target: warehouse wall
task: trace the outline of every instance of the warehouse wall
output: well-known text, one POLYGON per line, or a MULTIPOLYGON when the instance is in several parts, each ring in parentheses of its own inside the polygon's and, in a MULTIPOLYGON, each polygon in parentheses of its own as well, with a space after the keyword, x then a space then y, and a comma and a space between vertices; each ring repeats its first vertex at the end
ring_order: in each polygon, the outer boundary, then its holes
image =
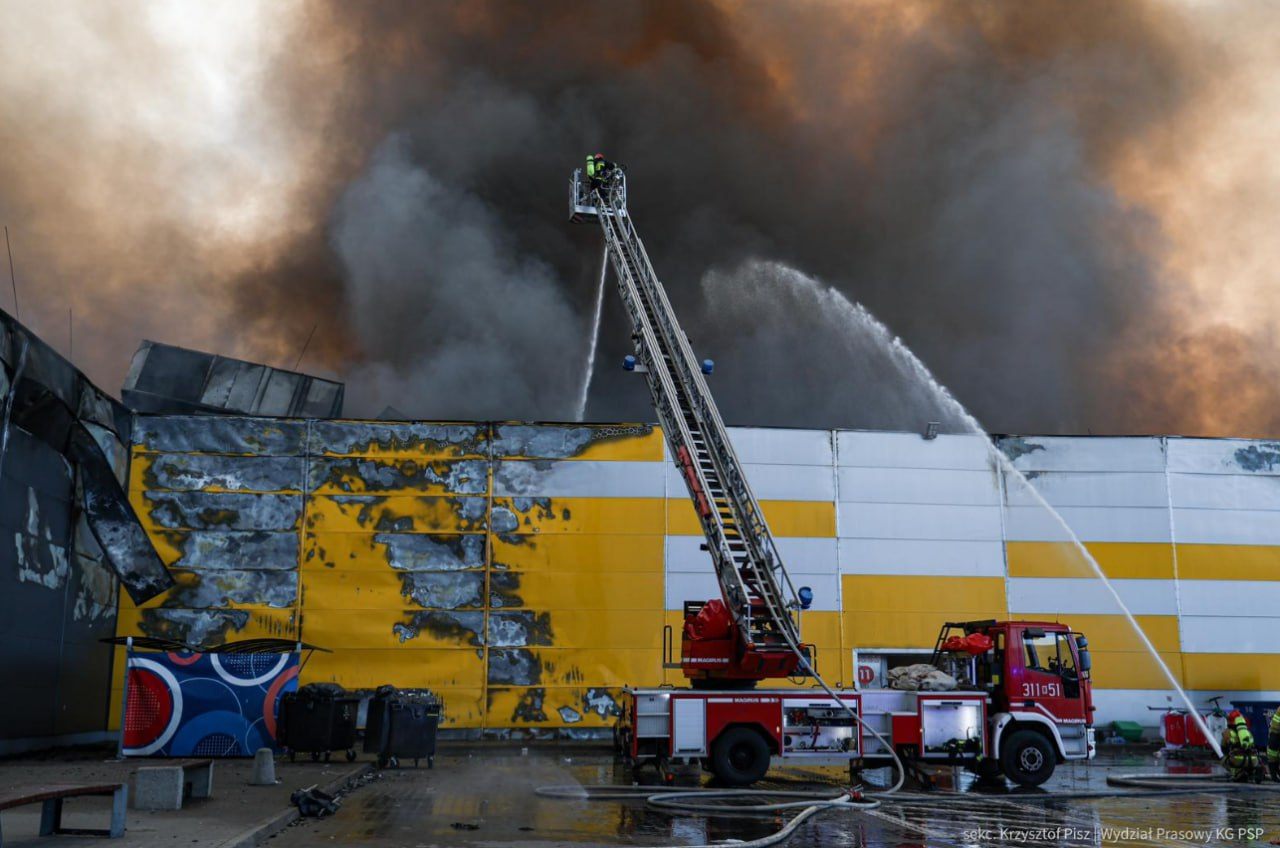
MULTIPOLYGON (((333 650, 310 658, 302 677, 363 689, 385 683, 434 689, 446 697, 446 726, 476 730, 574 733, 610 725, 620 686, 681 682, 680 674, 662 669, 662 624, 678 626, 683 600, 714 597, 717 589, 693 512, 657 429, 641 425, 417 424, 143 416, 135 428, 131 500, 179 585, 140 609, 121 598, 120 632, 181 638, 206 645, 261 635, 294 637, 333 650)), ((1066 621, 1091 636, 1101 722, 1121 718, 1152 724, 1168 688, 1161 671, 1055 515, 992 453, 983 437, 738 428, 730 433, 795 583, 814 587, 816 602, 802 624, 828 680, 848 684, 854 680, 854 656, 932 647, 941 621, 1006 616, 1066 621)), ((1086 544, 1178 680, 1204 695, 1280 691, 1267 649, 1280 571, 1280 445, 1229 439, 1000 438, 1000 448, 1086 544)))

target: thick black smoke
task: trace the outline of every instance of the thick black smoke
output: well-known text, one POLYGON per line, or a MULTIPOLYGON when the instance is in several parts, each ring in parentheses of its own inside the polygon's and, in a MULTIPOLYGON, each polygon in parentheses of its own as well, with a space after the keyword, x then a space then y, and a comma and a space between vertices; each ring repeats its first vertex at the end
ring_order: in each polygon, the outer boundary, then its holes
MULTIPOLYGON (((184 159, 162 133, 124 133, 100 103, 140 103, 160 73, 111 91, 91 73, 65 79, 46 61, 49 85, 29 87, 0 117, 13 152, 0 165, 0 211, 24 224, 20 269, 74 305, 99 362, 125 358, 139 334, 290 366, 313 327, 319 327, 302 367, 346 379, 351 414, 375 415, 387 405, 418 417, 571 418, 582 377, 601 241, 596 230, 567 224, 567 177, 585 153, 600 151, 628 165, 633 217, 698 353, 718 360, 714 389, 728 423, 913 429, 951 415, 858 340, 843 301, 865 304, 993 431, 1275 435, 1280 428, 1275 346, 1264 333, 1205 326, 1169 258, 1166 209, 1184 140, 1195 135, 1196 104, 1212 101, 1216 54, 1172 4, 1091 0, 740 3, 712 0, 333 2, 266 8, 289 35, 243 84, 261 93, 242 149, 216 135, 184 159), (278 198, 237 193, 262 181, 245 151, 274 140, 298 175, 278 198), (269 234, 227 236, 214 217, 238 205, 270 223, 269 234), (165 194, 182 181, 190 196, 165 194)), ((643 383, 616 370, 630 333, 613 291, 609 292, 587 418, 652 419, 643 383)), ((126 17, 84 13, 63 27, 113 45, 90 70, 125 68, 134 54, 167 68, 181 59, 126 17)), ((154 107, 137 126, 163 126, 154 107)))
MULTIPOLYGON (((632 1, 606 4, 478 2, 337 7, 324 25, 357 40, 339 77, 360 93, 346 119, 377 146, 362 174, 315 212, 329 216, 350 322, 366 363, 352 371, 353 396, 426 416, 570 417, 581 370, 599 236, 565 225, 566 179, 584 153, 600 150, 628 165, 634 218, 696 348, 720 362, 715 388, 726 419, 737 424, 915 428, 941 415, 895 372, 875 368, 841 337, 860 331, 818 297, 796 297, 787 264, 831 285, 884 320, 991 429, 1027 432, 1163 432, 1194 426, 1156 395, 1137 408, 1131 381, 1179 377, 1115 365, 1173 315, 1155 272, 1163 245, 1150 214, 1127 204, 1108 180, 1111 159, 1179 110, 1189 94, 1185 66, 1193 44, 1171 19, 1142 4, 746 4, 632 1), (785 264, 742 266, 753 256, 785 264)), ((597 420, 652 418, 643 386, 614 368, 630 343, 621 310, 610 296, 588 416, 597 420)))

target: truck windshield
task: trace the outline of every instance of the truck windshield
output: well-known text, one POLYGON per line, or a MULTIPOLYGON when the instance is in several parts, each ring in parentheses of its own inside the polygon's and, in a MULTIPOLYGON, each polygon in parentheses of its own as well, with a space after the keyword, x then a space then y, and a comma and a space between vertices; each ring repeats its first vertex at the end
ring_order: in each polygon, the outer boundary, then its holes
POLYGON ((1024 633, 1024 661, 1026 669, 1052 674, 1062 678, 1064 693, 1067 697, 1075 697, 1079 695, 1078 671, 1068 634, 1058 633, 1029 633, 1024 633))

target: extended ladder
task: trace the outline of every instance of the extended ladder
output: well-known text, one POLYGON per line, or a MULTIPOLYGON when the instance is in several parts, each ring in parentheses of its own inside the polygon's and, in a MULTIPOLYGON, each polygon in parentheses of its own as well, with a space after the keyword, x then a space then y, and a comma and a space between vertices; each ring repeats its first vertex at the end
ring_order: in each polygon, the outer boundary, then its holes
POLYGON ((801 652, 798 628, 792 613, 801 607, 760 508, 749 487, 691 346, 677 319, 627 211, 624 174, 616 171, 610 183, 598 190, 578 189, 580 176, 575 174, 576 210, 593 212, 601 224, 622 299, 631 320, 639 369, 645 373, 653 402, 674 458, 684 478, 704 532, 722 592, 743 644, 758 652, 801 652))

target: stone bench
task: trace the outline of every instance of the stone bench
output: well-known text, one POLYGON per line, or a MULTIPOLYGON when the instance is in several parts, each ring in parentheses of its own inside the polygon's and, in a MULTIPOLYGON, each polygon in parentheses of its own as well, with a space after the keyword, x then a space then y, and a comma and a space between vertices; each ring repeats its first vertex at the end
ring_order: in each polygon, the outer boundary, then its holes
MULTIPOLYGON (((38 803, 43 804, 39 834, 43 836, 58 834, 90 835, 117 838, 124 834, 128 791, 126 784, 45 784, 11 788, 0 790, 0 810, 38 803), (66 798, 83 796, 109 796, 113 797, 110 829, 64 828, 62 824, 63 802, 66 798)), ((0 846, 3 846, 3 835, 0 831, 0 846)))
POLYGON ((136 770, 134 808, 144 810, 180 810, 188 793, 191 798, 209 798, 212 791, 213 759, 195 759, 172 762, 164 765, 141 767, 136 770))

